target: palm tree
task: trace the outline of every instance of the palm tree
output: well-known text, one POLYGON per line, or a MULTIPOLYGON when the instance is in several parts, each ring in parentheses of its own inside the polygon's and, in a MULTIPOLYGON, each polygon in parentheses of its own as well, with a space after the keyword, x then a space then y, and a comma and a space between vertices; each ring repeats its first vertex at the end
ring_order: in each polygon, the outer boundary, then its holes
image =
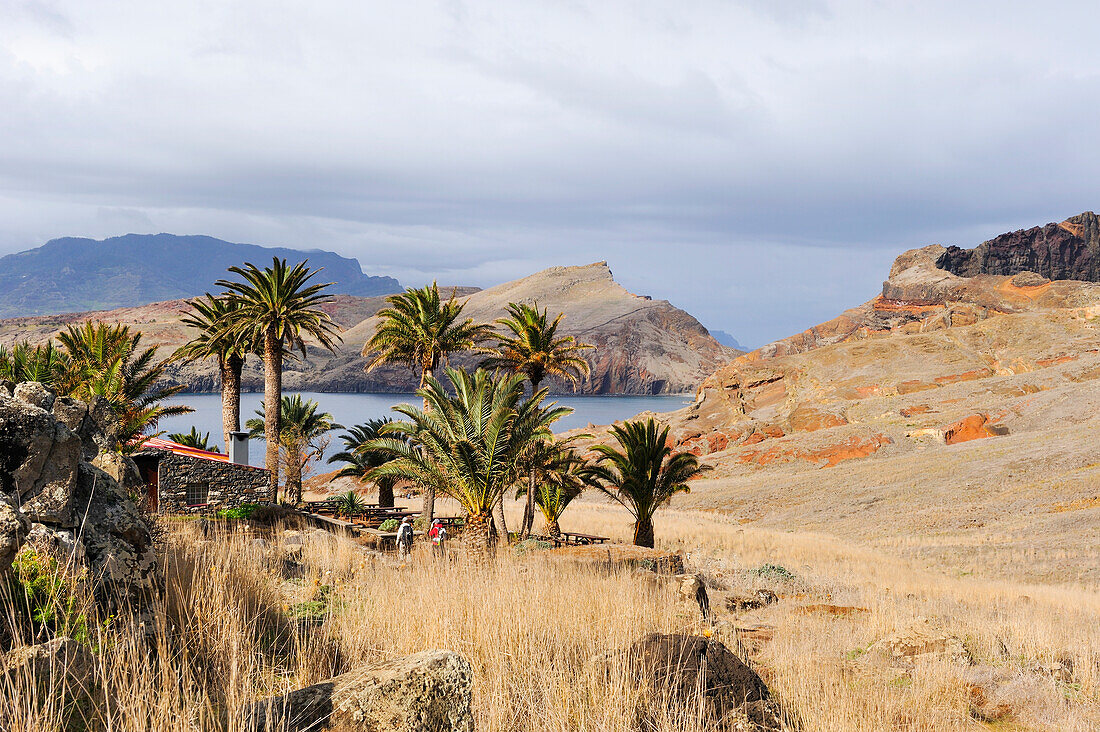
MULTIPOLYGON (((447 363, 450 354, 471 349, 491 334, 491 326, 484 324, 475 324, 472 319, 459 320, 466 303, 456 301, 454 290, 447 301, 441 300, 437 284, 433 281, 432 285, 417 289, 413 288, 387 298, 388 306, 377 313, 378 323, 374 333, 364 347, 362 354, 370 359, 366 367, 368 372, 384 364, 402 364, 420 372, 420 388, 424 387, 441 362, 447 363)), ((434 517, 435 488, 426 487, 422 514, 430 522, 434 517)), ((429 400, 425 397, 424 410, 430 409, 429 400)))
MULTIPOLYGON (((547 535, 555 538, 561 535, 558 520, 568 505, 588 487, 594 485, 589 464, 564 442, 543 442, 531 459, 532 466, 527 475, 535 475, 534 501, 542 514, 547 535)), ((517 497, 530 492, 530 484, 524 484, 517 493, 517 497)))
POLYGON ((543 389, 524 402, 523 376, 515 375, 498 376, 479 368, 474 374, 447 367, 446 374, 455 396, 449 396, 446 388, 432 376, 416 394, 423 398, 428 408, 421 410, 405 403, 393 408, 408 421, 395 421, 382 429, 386 437, 367 443, 370 449, 384 452, 393 458, 370 472, 371 479, 393 476, 448 495, 459 502, 467 515, 467 525, 463 535, 469 555, 476 561, 486 561, 489 552, 491 511, 499 496, 516 482, 521 470, 520 461, 532 442, 549 438, 551 424, 572 410, 554 405, 541 406, 546 393, 543 389))
MULTIPOLYGON (((318 412, 319 404, 312 400, 304 400, 296 394, 290 397, 282 396, 281 403, 280 434, 278 440, 287 469, 285 490, 288 500, 293 504, 301 503, 302 475, 309 461, 321 457, 328 442, 320 442, 324 435, 335 429, 342 429, 342 425, 334 422, 331 413, 318 412)), ((264 437, 267 421, 264 410, 256 410, 257 418, 248 420, 246 424, 254 438, 264 437)))
POLYGON ((712 468, 698 462, 697 457, 689 453, 673 453, 667 442, 668 426, 661 428, 650 418, 645 421, 630 421, 610 429, 621 449, 608 445, 598 445, 593 448, 601 457, 590 470, 592 477, 597 480, 599 489, 627 508, 635 516, 634 545, 654 547, 653 515, 658 508, 668 503, 676 493, 689 491, 688 480, 712 468))
POLYGON ((56 389, 69 367, 65 355, 49 341, 42 345, 33 346, 26 340, 13 345, 9 350, 0 344, 0 377, 17 383, 26 382, 38 382, 52 389, 56 389))
POLYGON ((332 283, 308 283, 321 270, 311 270, 304 261, 289 268, 285 259, 273 258, 273 265, 262 270, 249 262, 243 267, 230 267, 228 271, 243 277, 243 282, 220 280, 215 284, 226 289, 228 298, 235 310, 233 318, 225 325, 239 342, 262 344, 265 378, 265 425, 263 433, 266 444, 265 465, 269 472, 269 487, 272 500, 278 501, 279 479, 279 442, 284 348, 300 350, 305 355, 304 337, 312 337, 323 347, 333 352, 339 338, 335 324, 321 306, 331 300, 323 291, 332 283))
POLYGON ((156 361, 157 346, 141 349, 141 332, 131 332, 128 326, 87 321, 78 327, 71 325, 57 336, 67 364, 66 372, 58 380, 59 391, 85 401, 101 398, 110 405, 118 421, 117 447, 126 448, 138 436, 155 427, 162 417, 189 413, 194 410, 182 405, 161 406, 160 402, 183 391, 184 385, 161 387, 156 385, 164 375, 168 361, 156 361))
MULTIPOLYGON (((345 449, 328 458, 328 464, 341 463, 346 465, 335 474, 339 477, 349 477, 364 481, 372 470, 390 459, 388 455, 369 449, 365 444, 380 437, 382 428, 393 420, 388 417, 371 420, 351 428, 339 438, 344 442, 345 449)), ((397 481, 393 476, 387 476, 376 481, 378 492, 378 502, 381 507, 394 507, 394 487, 397 481)))
POLYGON ((217 360, 220 373, 224 445, 229 446, 231 432, 241 431, 240 412, 241 376, 247 355, 257 350, 252 343, 243 343, 231 327, 239 305, 229 297, 206 294, 202 297, 187 302, 192 311, 180 321, 184 324, 198 330, 198 334, 174 353, 173 358, 189 361, 202 360, 212 358, 217 360))
MULTIPOLYGON (((523 303, 510 303, 507 308, 509 316, 494 321, 506 329, 506 333, 495 335, 496 345, 483 351, 489 356, 480 364, 487 369, 502 369, 522 374, 530 381, 532 393, 536 392, 546 377, 553 376, 569 380, 576 386, 580 378, 590 373, 590 365, 579 353, 594 346, 579 342, 572 336, 558 336, 557 331, 564 314, 560 313, 552 322, 548 320, 546 308, 539 311, 537 301, 533 306, 523 303)), ((534 480, 531 475, 522 525, 522 536, 529 536, 533 523, 536 494, 534 480)))
POLYGON ((189 433, 171 433, 167 435, 168 439, 182 445, 205 451, 214 452, 220 452, 217 446, 209 444, 210 433, 199 433, 196 427, 192 426, 189 433))

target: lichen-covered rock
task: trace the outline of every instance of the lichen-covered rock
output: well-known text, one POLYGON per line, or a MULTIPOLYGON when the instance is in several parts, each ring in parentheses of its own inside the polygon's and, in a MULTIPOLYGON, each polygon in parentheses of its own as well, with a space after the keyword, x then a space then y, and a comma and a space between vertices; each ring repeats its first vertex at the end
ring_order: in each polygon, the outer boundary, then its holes
POLYGON ((32 521, 72 526, 74 521, 73 490, 82 449, 80 438, 43 409, 20 400, 0 395, 0 491, 10 497, 32 521))
MULTIPOLYGON (((90 701, 96 698, 94 678, 94 659, 85 647, 70 637, 60 636, 48 642, 37 645, 16 648, 0 656, 0 683, 6 689, 36 690, 38 697, 37 704, 47 699, 65 699, 69 701, 90 701)), ((68 712, 76 712, 79 707, 71 707, 68 712)))
POLYGON ((961 639, 927 618, 918 618, 908 625, 895 633, 874 643, 860 659, 868 663, 884 663, 889 666, 903 669, 912 668, 917 661, 940 661, 965 666, 974 662, 961 639))
POLYGON ((84 460, 90 462, 101 452, 110 452, 118 441, 118 427, 115 421, 109 403, 98 397, 87 403, 63 395, 54 401, 52 412, 56 419, 67 427, 78 436, 82 443, 84 460))
POLYGON ((430 650, 350 672, 282 696, 255 702, 238 711, 237 729, 257 732, 271 730, 294 732, 337 730, 343 732, 384 730, 398 732, 472 732, 474 727, 472 713, 472 668, 460 654, 444 650, 430 650))
POLYGON ((35 382, 26 382, 15 385, 12 396, 16 399, 48 411, 51 409, 55 399, 55 395, 41 383, 35 382))
POLYGON ((18 509, 13 506, 5 496, 0 495, 0 576, 8 570, 30 531, 30 522, 18 509))
POLYGON ((33 523, 25 541, 24 548, 29 548, 41 555, 53 558, 61 565, 77 568, 83 567, 85 560, 83 545, 76 537, 71 529, 51 528, 43 524, 33 523))
POLYGON ((98 600, 110 606, 135 610, 144 607, 156 589, 156 559, 150 527, 136 505, 114 479, 104 472, 87 463, 81 463, 75 496, 78 505, 87 507, 86 517, 82 517, 80 536, 88 568, 98 600))

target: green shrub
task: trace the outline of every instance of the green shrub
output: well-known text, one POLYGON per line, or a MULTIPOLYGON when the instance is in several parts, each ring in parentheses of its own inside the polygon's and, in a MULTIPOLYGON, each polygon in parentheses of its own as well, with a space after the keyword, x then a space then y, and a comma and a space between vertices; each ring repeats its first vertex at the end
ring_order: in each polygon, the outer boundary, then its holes
POLYGON ((543 551, 551 549, 553 546, 551 542, 530 538, 525 540, 520 541, 514 545, 514 550, 516 554, 521 555, 536 551, 543 551))
POLYGON ((42 555, 25 548, 15 558, 9 578, 11 593, 17 608, 26 611, 35 626, 49 628, 56 634, 69 636, 81 643, 88 644, 91 640, 86 609, 78 593, 76 582, 64 572, 57 560, 52 557, 42 555))
POLYGON ((396 531, 400 525, 400 522, 394 518, 390 518, 382 522, 379 527, 380 531, 389 532, 396 531))
POLYGON ((766 563, 758 567, 748 571, 758 577, 778 580, 783 581, 789 581, 794 579, 795 575, 787 569, 781 565, 766 563))
POLYGON ((230 519, 248 519, 252 518, 257 509, 260 508, 260 504, 243 504, 243 505, 227 509, 218 510, 216 514, 219 518, 230 519))

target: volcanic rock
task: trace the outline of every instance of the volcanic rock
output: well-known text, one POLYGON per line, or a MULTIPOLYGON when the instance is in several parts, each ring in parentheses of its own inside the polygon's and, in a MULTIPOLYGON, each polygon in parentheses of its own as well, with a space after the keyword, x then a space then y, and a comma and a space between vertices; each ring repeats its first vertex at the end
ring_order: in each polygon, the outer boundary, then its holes
POLYGON ((468 661, 452 651, 431 650, 356 670, 282 696, 256 702, 239 711, 236 728, 243 730, 291 732, 338 730, 342 732, 384 730, 399 732, 472 732, 474 727, 472 713, 472 670, 468 661))

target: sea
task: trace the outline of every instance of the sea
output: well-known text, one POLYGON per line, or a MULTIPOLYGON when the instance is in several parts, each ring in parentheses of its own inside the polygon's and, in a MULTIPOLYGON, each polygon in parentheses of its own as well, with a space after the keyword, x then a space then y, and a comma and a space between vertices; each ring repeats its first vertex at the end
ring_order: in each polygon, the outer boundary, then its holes
MULTIPOLYGON (((603 425, 632 417, 644 411, 665 412, 676 410, 691 403, 693 394, 650 396, 551 396, 546 401, 573 408, 573 412, 560 419, 554 426, 555 432, 584 427, 590 424, 603 425)), ((401 417, 392 412, 392 406, 404 403, 420 406, 423 402, 413 394, 339 393, 323 393, 301 392, 302 398, 315 400, 320 406, 320 411, 330 413, 337 424, 349 427, 383 416, 401 417)), ((193 425, 202 433, 210 433, 210 442, 223 450, 220 394, 181 394, 167 400, 163 404, 182 404, 193 408, 193 413, 162 419, 157 430, 165 434, 181 432, 188 433, 193 425)), ((244 393, 241 398, 241 415, 242 423, 262 412, 263 393, 244 393)), ((249 452, 250 464, 263 466, 265 448, 263 440, 252 440, 249 452)), ((343 442, 338 438, 341 429, 329 434, 324 459, 343 448, 343 442)), ((314 463, 312 472, 324 472, 324 460, 314 463)))

